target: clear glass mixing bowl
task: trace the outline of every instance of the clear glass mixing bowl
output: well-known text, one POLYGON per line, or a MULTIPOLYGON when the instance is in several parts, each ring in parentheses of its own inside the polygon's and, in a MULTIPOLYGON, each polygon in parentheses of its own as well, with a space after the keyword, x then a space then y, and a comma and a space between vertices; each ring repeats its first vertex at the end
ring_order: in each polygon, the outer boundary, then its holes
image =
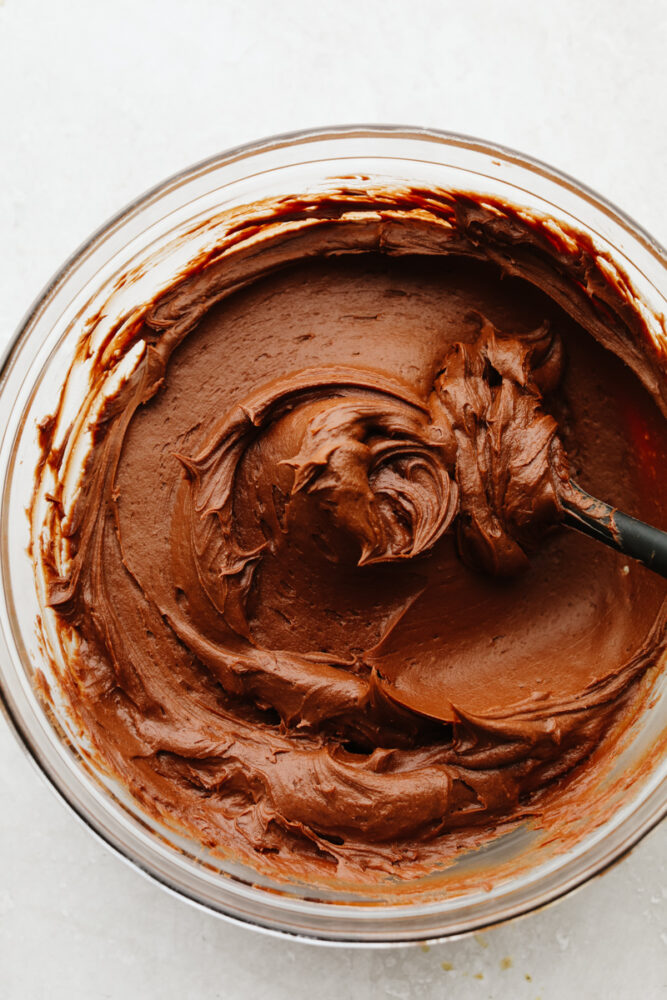
POLYGON ((0 541, 0 689, 6 715, 28 755, 83 822, 119 854, 173 892, 213 912, 267 930, 333 942, 386 944, 459 935, 541 907, 602 870, 634 845, 667 812, 667 755, 665 751, 667 676, 655 670, 650 695, 619 749, 613 769, 596 795, 605 802, 599 825, 566 842, 555 829, 546 836, 524 824, 434 877, 424 901, 388 905, 381 892, 342 893, 294 884, 276 884, 239 864, 228 863, 147 816, 121 785, 102 771, 87 752, 85 736, 73 728, 51 678, 53 705, 44 705, 35 679, 37 669, 50 679, 35 623, 41 609, 28 549, 30 532, 26 509, 30 503, 38 454, 37 422, 53 410, 81 331, 89 320, 104 314, 109 325, 129 308, 152 298, 192 261, 217 243, 225 228, 219 213, 263 198, 324 190, 341 177, 368 178, 390 185, 461 190, 492 196, 581 230, 628 275, 643 304, 657 351, 667 352, 667 337, 660 317, 667 314, 667 254, 646 232, 599 196, 551 168, 512 151, 458 135, 403 127, 369 126, 310 131, 276 137, 224 153, 180 173, 142 196, 99 230, 64 265, 35 302, 12 343, 0 377, 0 466, 2 535, 0 541))

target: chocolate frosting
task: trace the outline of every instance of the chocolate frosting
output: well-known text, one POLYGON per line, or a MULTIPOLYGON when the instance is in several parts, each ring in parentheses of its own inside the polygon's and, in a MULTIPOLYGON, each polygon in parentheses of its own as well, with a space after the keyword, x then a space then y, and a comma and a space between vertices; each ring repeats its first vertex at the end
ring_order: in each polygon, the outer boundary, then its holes
MULTIPOLYGON (((406 878, 434 867, 464 830, 492 833, 500 821, 538 815, 545 790, 558 795, 558 778, 579 773, 666 642, 665 584, 637 565, 558 526, 571 475, 594 494, 666 528, 667 382, 627 280, 585 238, 501 205, 463 195, 347 189, 325 196, 253 206, 230 219, 227 239, 131 322, 124 322, 95 354, 84 414, 61 448, 53 444, 58 415, 43 424, 45 462, 56 474, 41 556, 69 665, 63 679, 73 711, 105 762, 149 808, 215 847, 274 875, 315 881, 334 870, 357 882, 389 872, 406 878), (74 505, 67 509, 61 490, 85 426, 94 431, 74 505), (109 392, 108 378, 133 350, 133 370, 109 392)), ((90 330, 80 345, 80 357, 91 351, 90 330)))

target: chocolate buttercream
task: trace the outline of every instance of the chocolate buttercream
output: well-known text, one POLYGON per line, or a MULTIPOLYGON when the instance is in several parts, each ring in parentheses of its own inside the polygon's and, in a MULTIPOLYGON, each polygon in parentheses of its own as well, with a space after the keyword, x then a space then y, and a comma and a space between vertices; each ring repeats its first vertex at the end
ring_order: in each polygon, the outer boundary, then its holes
MULTIPOLYGON (((226 240, 96 349, 83 415, 56 449, 57 414, 43 424, 44 464, 56 472, 40 561, 69 661, 62 680, 73 710, 105 763, 149 808, 208 844, 275 876, 315 881, 336 870, 355 881, 428 872, 448 856, 464 830, 491 835, 501 821, 538 818, 543 800, 578 775, 627 704, 635 683, 666 649, 666 584, 641 567, 558 526, 571 475, 593 494, 666 528, 667 378, 627 279, 584 237, 503 205, 463 195, 346 189, 330 195, 250 206, 231 218, 226 240), (89 429, 93 431, 74 505, 64 504, 62 487, 89 429), (133 351, 132 368, 109 389, 109 378, 133 351)), ((78 348, 80 357, 92 352, 89 330, 78 348)))

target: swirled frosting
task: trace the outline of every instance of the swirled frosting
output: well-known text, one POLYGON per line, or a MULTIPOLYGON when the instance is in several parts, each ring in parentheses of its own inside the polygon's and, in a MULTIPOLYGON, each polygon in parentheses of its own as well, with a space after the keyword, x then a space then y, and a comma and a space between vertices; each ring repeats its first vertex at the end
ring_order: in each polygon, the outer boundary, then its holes
POLYGON ((430 871, 464 830, 491 834, 501 820, 539 815, 539 802, 584 768, 640 677, 665 649, 665 586, 640 566, 558 527, 571 473, 593 493, 665 528, 667 513, 661 495, 667 461, 665 374, 620 277, 586 240, 498 205, 452 194, 346 191, 330 196, 251 207, 229 227, 229 240, 149 306, 96 355, 87 396, 94 431, 74 505, 66 506, 61 489, 78 428, 56 449, 57 415, 43 425, 45 458, 55 477, 42 557, 50 599, 69 655, 63 683, 75 712, 106 764, 148 806, 211 845, 274 875, 315 880, 337 870, 353 881, 430 871), (137 354, 132 370, 109 393, 107 379, 131 349, 137 354))

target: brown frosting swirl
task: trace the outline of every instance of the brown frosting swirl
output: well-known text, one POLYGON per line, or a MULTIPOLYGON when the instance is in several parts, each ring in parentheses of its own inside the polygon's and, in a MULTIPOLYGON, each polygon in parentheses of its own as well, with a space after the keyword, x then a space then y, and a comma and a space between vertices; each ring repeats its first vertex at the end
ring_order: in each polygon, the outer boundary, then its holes
MULTIPOLYGON (((593 490, 657 524, 667 520, 659 495, 647 493, 639 458, 628 454, 628 423, 608 395, 614 386, 666 456, 665 382, 638 315, 584 239, 554 233, 506 207, 451 194, 346 192, 326 198, 257 207, 229 229, 230 240, 142 313, 141 322, 119 326, 113 352, 105 343, 90 381, 89 405, 98 402, 94 436, 75 505, 67 512, 55 488, 41 560, 64 640, 73 649, 64 681, 74 710, 107 764, 149 808, 184 825, 205 842, 273 874, 316 879, 336 867, 352 880, 376 878, 378 870, 408 877, 432 868, 458 829, 492 831, 499 820, 539 814, 535 794, 588 759, 641 675, 665 647, 665 588, 642 569, 557 529, 572 464, 593 490), (101 388, 120 357, 143 344, 135 369, 100 407, 101 388)), ((68 461, 54 452, 48 424, 45 448, 61 487, 68 461)))

